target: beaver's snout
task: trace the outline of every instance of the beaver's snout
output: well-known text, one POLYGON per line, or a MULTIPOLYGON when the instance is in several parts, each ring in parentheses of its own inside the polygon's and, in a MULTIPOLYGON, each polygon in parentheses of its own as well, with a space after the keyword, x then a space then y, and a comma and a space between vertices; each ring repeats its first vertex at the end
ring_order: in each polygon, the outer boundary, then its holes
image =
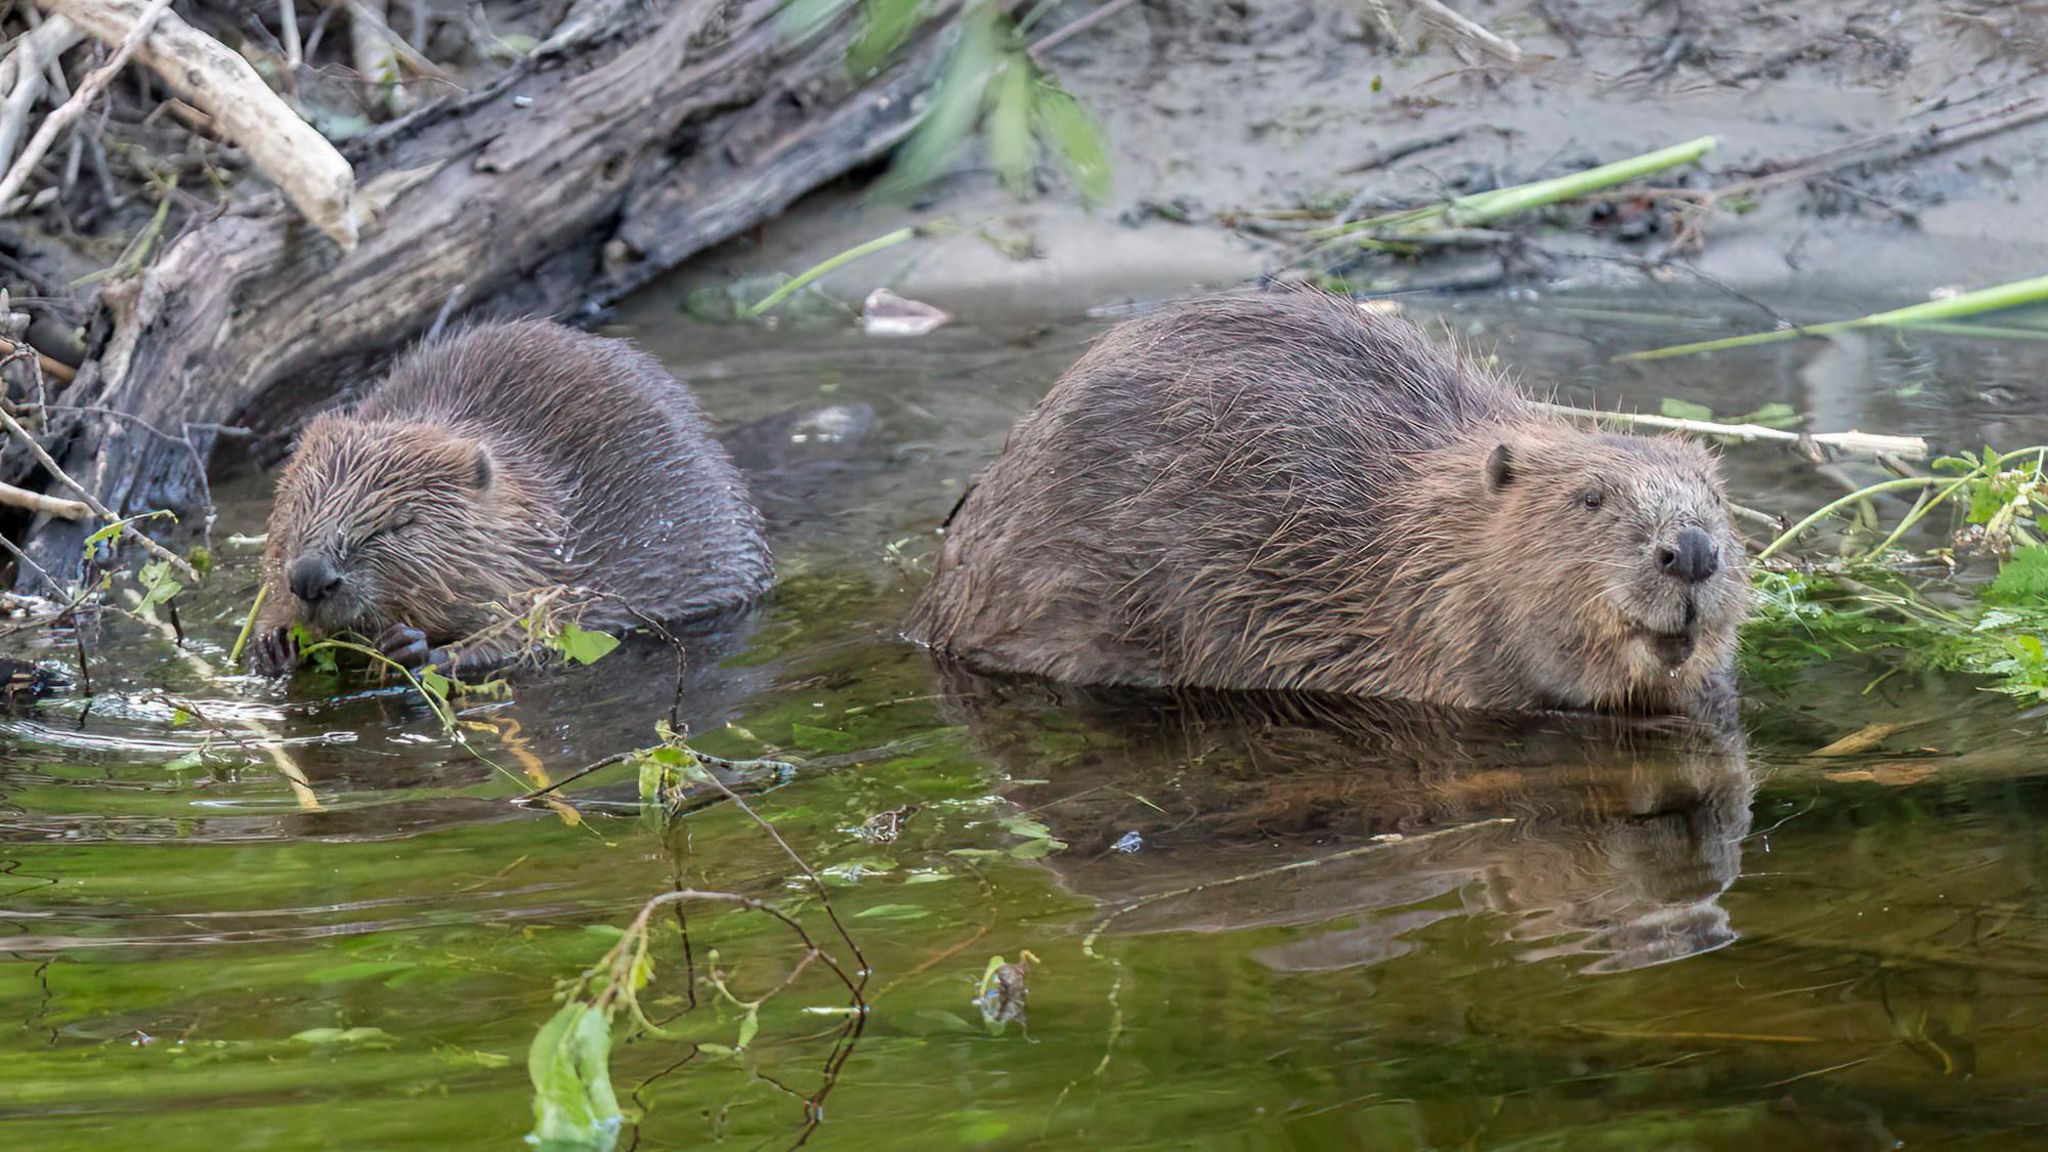
POLYGON ((1656 558, 1659 569, 1667 575, 1688 584, 1697 584, 1713 576, 1720 568, 1719 549, 1711 537, 1699 527, 1687 527, 1679 532, 1672 542, 1657 549, 1656 558))
POLYGON ((343 581, 342 575, 326 557, 317 553, 308 553, 293 561, 288 574, 288 586, 296 597, 309 604, 316 604, 325 599, 337 590, 343 581))

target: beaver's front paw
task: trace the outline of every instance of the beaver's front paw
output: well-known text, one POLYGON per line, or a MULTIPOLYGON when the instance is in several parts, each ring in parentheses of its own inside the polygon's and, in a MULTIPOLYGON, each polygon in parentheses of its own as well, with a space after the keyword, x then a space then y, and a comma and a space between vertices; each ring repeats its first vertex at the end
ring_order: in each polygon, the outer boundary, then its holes
POLYGON ((250 670, 253 674, 270 677, 288 676, 296 667, 298 656, 296 644, 288 628, 279 627, 266 630, 258 634, 251 643, 248 661, 250 670))
POLYGON ((406 669, 418 669, 431 663, 435 656, 425 633, 419 629, 396 623, 384 630, 377 639, 376 648, 386 658, 406 669))

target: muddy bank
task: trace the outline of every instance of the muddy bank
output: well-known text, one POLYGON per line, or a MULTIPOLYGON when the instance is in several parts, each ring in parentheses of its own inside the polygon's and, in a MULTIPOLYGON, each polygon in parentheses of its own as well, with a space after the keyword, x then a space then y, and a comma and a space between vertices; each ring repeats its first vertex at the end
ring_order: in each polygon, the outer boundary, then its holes
MULTIPOLYGON (((1305 0, 1134 5, 1056 46, 1045 58, 1050 71, 1100 119, 1115 166, 1108 203, 1085 211, 1064 188, 1024 203, 1000 188, 976 151, 915 205, 876 201, 855 181, 815 195, 766 228, 701 258, 654 295, 730 287, 735 279, 791 272, 908 222, 936 226, 934 234, 847 267, 824 281, 828 293, 853 301, 879 283, 970 316, 1025 311, 1062 316, 1125 299, 1232 283, 1285 269, 1298 251, 1272 217, 1303 210, 1361 215, 1571 172, 1708 134, 1719 142, 1703 163, 1652 182, 1707 190, 1820 162, 1712 211, 1697 250, 1675 251, 1671 206, 1623 199, 1516 222, 1514 243, 1408 259, 1371 258, 1348 274, 1364 290, 1713 281, 1775 298, 1919 299, 1940 286, 1989 284, 2038 273, 2048 261, 2048 234, 2030 193, 2048 150, 2048 11, 2034 5, 1836 2, 1638 3, 1634 0, 1465 1, 1452 6, 1520 50, 1516 63, 1395 3, 1336 6, 1305 0), (1699 275, 1660 266, 1670 258, 1698 269, 1699 275)), ((1069 5, 1047 27, 1090 11, 1069 5)))

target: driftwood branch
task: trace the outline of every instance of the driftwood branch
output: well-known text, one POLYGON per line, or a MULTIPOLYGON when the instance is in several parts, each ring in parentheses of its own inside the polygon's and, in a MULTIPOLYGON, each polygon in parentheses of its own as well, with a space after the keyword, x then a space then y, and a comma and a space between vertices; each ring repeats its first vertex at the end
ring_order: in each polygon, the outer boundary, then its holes
MULTIPOLYGON (((779 22, 780 0, 682 0, 678 4, 588 3, 578 33, 557 35, 498 80, 471 93, 451 96, 372 133, 351 148, 363 203, 378 219, 347 254, 308 240, 295 219, 276 212, 238 210, 189 227, 140 275, 102 289, 93 345, 74 382, 51 397, 45 442, 60 445, 63 467, 111 508, 130 513, 189 507, 198 494, 185 448, 161 443, 127 426, 142 421, 169 428, 235 423, 281 434, 345 385, 362 381, 429 326, 454 294, 470 314, 573 314, 617 298, 698 252, 778 214, 803 193, 884 155, 913 128, 959 12, 958 0, 939 0, 886 68, 856 78, 844 62, 858 23, 849 15, 804 41, 791 38, 779 22)), ((29 552, 53 572, 76 570, 80 528, 40 518, 30 529, 29 552)), ((210 452, 213 437, 201 431, 197 451, 210 452)))
MULTIPOLYGON (((136 58, 158 75, 171 90, 210 117, 219 135, 240 147, 255 167, 277 186, 304 217, 345 251, 354 248, 357 236, 354 175, 350 165, 318 131, 296 115, 241 56, 187 24, 174 13, 164 12, 135 47, 136 58)), ((35 0, 41 8, 65 17, 105 43, 122 43, 149 9, 143 0, 35 0)))
POLYGON ((171 0, 150 0, 107 61, 84 77, 62 105, 49 114, 0 180, 0 215, 5 215, 31 174, 61 134, 84 114, 107 85, 135 53, 151 29, 170 7, 171 0))
POLYGON ((1854 431, 1827 433, 1795 432, 1753 424, 1730 424, 1644 414, 1587 410, 1552 404, 1539 404, 1538 408, 1567 417, 1681 431, 1701 435, 1727 437, 1750 442, 1764 441, 1798 445, 1817 445, 1843 454, 1875 458, 1887 456, 1907 460, 1923 460, 1929 456, 1929 447, 1921 437, 1870 434, 1854 431))
MULTIPOLYGON (((75 369, 39 351, 34 352, 38 367, 45 376, 67 383, 75 378, 75 369)), ((0 336, 0 358, 9 357, 21 352, 25 346, 0 336)))
POLYGON ((82 502, 54 497, 20 488, 10 484, 0 483, 0 504, 66 520, 81 520, 93 515, 90 507, 82 502))
POLYGON ((51 17, 19 39, 10 53, 0 61, 0 101, 0 167, 11 165, 25 137, 32 108, 46 87, 48 68, 85 37, 84 33, 63 17, 51 17))
MULTIPOLYGON (((0 423, 26 446, 42 467, 67 487, 75 491, 89 510, 109 523, 119 522, 122 518, 108 508, 58 464, 26 428, 4 409, 0 409, 0 423)), ((188 562, 139 531, 132 523, 123 523, 122 536, 136 541, 151 554, 175 567, 189 579, 198 580, 200 575, 188 562)), ((81 517, 65 516, 66 520, 75 520, 81 517)))

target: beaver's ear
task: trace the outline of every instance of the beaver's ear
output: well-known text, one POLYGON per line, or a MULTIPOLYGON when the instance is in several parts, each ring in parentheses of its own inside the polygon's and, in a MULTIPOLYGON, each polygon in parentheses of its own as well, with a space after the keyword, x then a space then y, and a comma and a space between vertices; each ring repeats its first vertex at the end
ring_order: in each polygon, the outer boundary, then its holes
POLYGON ((473 454, 472 469, 473 467, 472 484, 479 491, 487 490, 492 484, 494 479, 495 465, 488 448, 480 442, 472 442, 471 447, 473 454))
POLYGON ((1512 482, 1515 477, 1513 454, 1508 444, 1503 442, 1496 445, 1487 458, 1485 465, 1485 481, 1488 492, 1497 492, 1512 482))

